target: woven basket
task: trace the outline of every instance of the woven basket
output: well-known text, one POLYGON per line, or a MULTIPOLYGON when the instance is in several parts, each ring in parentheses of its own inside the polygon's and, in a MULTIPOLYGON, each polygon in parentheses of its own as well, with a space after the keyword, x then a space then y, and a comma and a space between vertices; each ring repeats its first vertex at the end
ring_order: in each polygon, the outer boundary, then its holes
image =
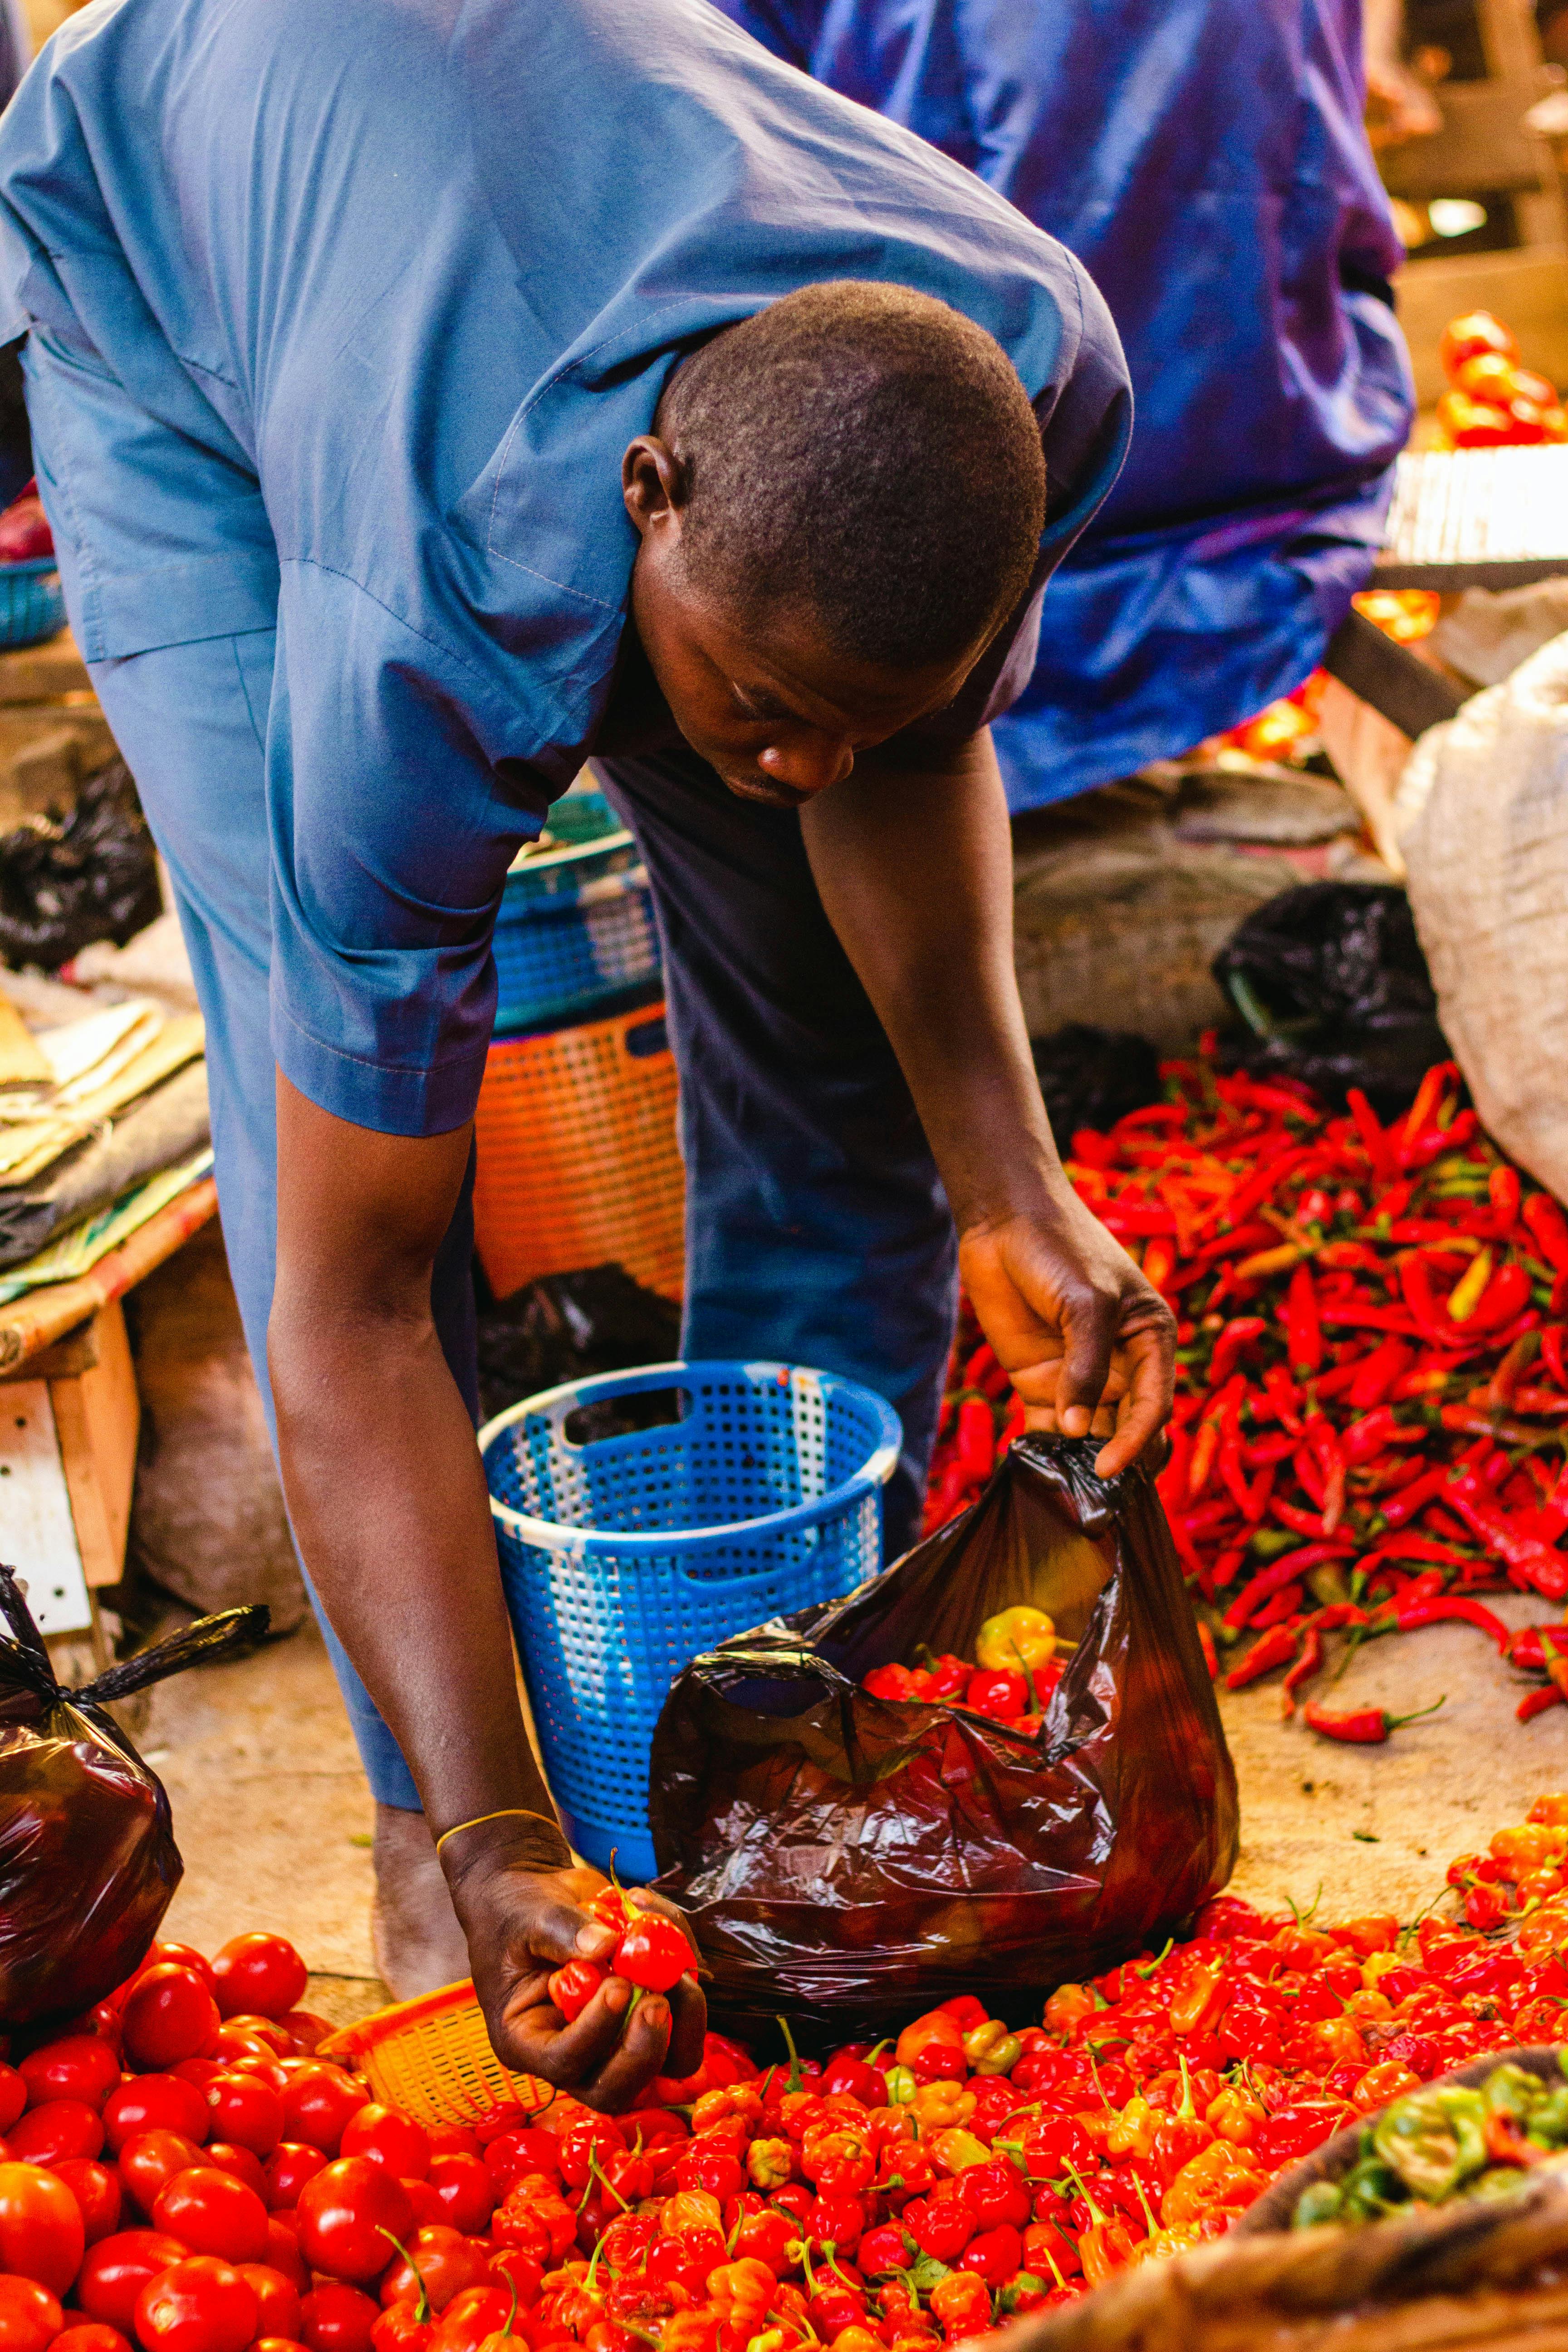
POLYGON ((378 2102, 395 2106, 426 2126, 454 2123, 467 2126, 513 2104, 532 2116, 549 2106, 556 2096, 550 2084, 509 2071, 493 2053, 471 1980, 464 1980, 382 2011, 344 2029, 319 2046, 317 2054, 351 2065, 363 2074, 378 2102))
POLYGON ((679 1300, 683 1282, 685 1186, 677 1132, 677 1074, 659 1003, 629 1013, 535 1036, 498 1041, 490 1048, 476 1115, 478 1158, 474 1200, 477 1249, 488 1281, 499 1298, 543 1276, 615 1262, 649 1290, 679 1300))

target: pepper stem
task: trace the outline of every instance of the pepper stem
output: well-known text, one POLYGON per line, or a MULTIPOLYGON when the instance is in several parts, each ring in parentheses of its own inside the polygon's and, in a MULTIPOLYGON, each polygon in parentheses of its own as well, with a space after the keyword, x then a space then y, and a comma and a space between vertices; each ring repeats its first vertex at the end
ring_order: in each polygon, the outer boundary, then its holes
POLYGON ((1424 1708, 1401 1717, 1384 1717, 1385 1727, 1388 1731, 1429 1716, 1438 1710, 1446 1702, 1447 1695, 1443 1695, 1439 1699, 1424 1708))

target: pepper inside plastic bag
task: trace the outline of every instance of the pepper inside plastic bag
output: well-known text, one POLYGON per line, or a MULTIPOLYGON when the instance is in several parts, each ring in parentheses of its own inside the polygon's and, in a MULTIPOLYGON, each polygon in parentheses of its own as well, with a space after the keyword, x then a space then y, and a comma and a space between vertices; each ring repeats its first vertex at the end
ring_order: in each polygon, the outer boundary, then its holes
POLYGON ((110 1669, 84 1689, 68 1693, 59 1685, 14 1575, 0 1566, 0 1612, 11 1633, 0 1636, 0 2027, 12 2028, 79 2014, 125 1979, 145 1955, 183 1874, 164 1789, 105 1710, 106 1704, 198 1663, 212 1663, 249 1646, 268 1630, 265 1607, 234 1609, 203 1620, 110 1669))
POLYGON ((1060 1981, 1099 1972, 1164 1937, 1228 1879, 1238 1836, 1235 1776, 1167 1524, 1149 1472, 1140 1465, 1108 1483, 1093 1474, 1098 1443, 1029 1437, 1016 1441, 977 1504, 850 1597, 775 1621, 692 1661, 673 1685, 656 1732, 650 1768, 650 1813, 661 1891, 681 1905, 701 1948, 710 2009, 727 2031, 764 2034, 783 2011, 813 2040, 882 2037, 907 2018, 977 1986, 994 2012, 1020 2021, 1060 1981), (1016 1603, 1043 1607, 1073 1646, 1037 1738, 1015 1733, 959 1706, 878 1701, 857 1686, 876 1665, 918 1663, 918 1645, 970 1658, 983 1621, 1016 1603))

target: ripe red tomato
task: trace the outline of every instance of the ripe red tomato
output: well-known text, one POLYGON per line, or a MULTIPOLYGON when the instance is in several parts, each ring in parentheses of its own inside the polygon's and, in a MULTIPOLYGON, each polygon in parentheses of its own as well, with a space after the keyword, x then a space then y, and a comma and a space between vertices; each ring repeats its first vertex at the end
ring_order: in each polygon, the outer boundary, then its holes
POLYGON ((308 2352, 308 2348, 297 2340, 276 2336, 258 2336, 251 2348, 251 2352, 308 2352))
POLYGON ((171 1940, 160 1940, 152 1945, 138 1976, 157 1964, 169 1963, 183 1966, 196 1973, 216 1995, 216 1979, 212 1963, 200 1952, 186 1943, 171 1940))
POLYGON ((131 2138, 149 2130, 172 2130, 195 2145, 206 2138, 210 2117, 201 2089, 172 2074, 152 2073, 125 2081, 110 2092, 102 2108, 108 2151, 116 2158, 131 2138))
POLYGON ((372 2331, 380 2314, 378 2304, 360 2290, 342 2282, 327 2281, 301 2299, 300 2339, 310 2352, 372 2352, 372 2331))
POLYGON ((323 2062, 311 2061, 290 2076, 284 2093, 285 2137, 291 2141, 304 2141, 320 2147, 331 2158, 339 2153, 342 2133, 352 2115, 368 2102, 368 2093, 340 2068, 323 2062))
POLYGON ((268 2204, 272 2210, 293 2209, 306 2182, 325 2168, 328 2158, 322 2150, 307 2143, 283 2142, 276 2148, 265 2166, 268 2204))
POLYGON ((225 2028, 246 2033, 253 2040, 263 2042, 279 2059, 295 2055, 290 2034, 285 2022, 253 2012, 241 2012, 225 2019, 225 2028))
POLYGON ((444 2224, 447 2218, 440 2200, 428 2179, 405 2179, 403 2185, 409 2200, 416 2228, 444 2224))
POLYGON ((156 2200, 153 2215, 154 2227, 177 2237, 195 2253, 214 2255, 232 2263, 260 2262, 268 2248, 267 2209, 261 2198, 243 2182, 210 2165, 199 2164, 172 2177, 156 2200))
POLYGON ((55 2352, 132 2352, 132 2348, 125 2336, 117 2328, 102 2323, 90 2321, 68 2326, 54 2339, 55 2352))
POLYGON ((258 2304, 253 2289, 231 2265, 211 2255, 195 2255, 174 2263, 142 2289, 135 2311, 135 2331, 144 2352, 243 2352, 257 2332, 258 2304))
POLYGON ((345 2126, 340 2144, 342 2156, 356 2156, 382 2167, 404 2181, 423 2179, 429 2169, 432 2153, 428 2135, 419 2124, 395 2111, 374 2103, 359 2108, 345 2126))
POLYGON ((215 2039, 220 2023, 216 2002, 204 1979, 193 1969, 172 1963, 161 1963, 142 1973, 133 1987, 124 2009, 124 2049, 130 2063, 138 2070, 163 2070, 204 2053, 215 2039))
POLYGON ((294 2051, 305 2054, 313 2051, 321 2042, 330 2037, 336 2030, 330 2021, 311 2012, 296 2009, 289 2011, 278 2021, 289 2031, 294 2051))
MULTIPOLYGON (((428 2126, 427 2133, 432 2155, 460 2153, 482 2156, 486 2149, 476 2134, 461 2126, 448 2124, 428 2126)), ((540 2134, 539 2138, 551 2140, 554 2146, 553 2135, 540 2134)), ((547 2170, 552 2167, 542 2162, 533 2169, 547 2170)))
POLYGON ((141 2229, 117 2232, 89 2250, 77 2282, 76 2299, 92 2319, 128 2335, 132 2328, 137 2300, 148 2283, 184 2256, 186 2250, 178 2241, 154 2231, 141 2229))
POLYGON ((455 2155, 436 2158, 429 2166, 429 2183, 440 2203, 440 2221, 468 2235, 485 2229, 500 2198, 496 2186, 483 2161, 471 2156, 455 2155))
POLYGON ((240 2274, 256 2293, 260 2315, 258 2327, 262 2335, 297 2339, 300 2322, 300 2295, 291 2281, 264 2263, 238 2264, 240 2274))
POLYGON ((250 2074, 226 2073, 214 2077, 205 2089, 214 2137, 246 2148, 261 2159, 270 2156, 283 2137, 284 2104, 277 2090, 250 2074))
POLYGON ((203 2163, 202 2151, 183 2135, 172 2131, 153 2129, 139 2134, 123 2144, 119 2159, 119 2171, 123 2187, 142 2212, 150 2215, 165 2184, 181 2171, 203 2163))
POLYGON ((76 2277, 85 2249, 85 2230, 81 2211, 68 2188, 54 2173, 27 2162, 0 2162, 0 2269, 37 2282, 57 2295, 63 2295, 76 2277))
POLYGON ((90 2246, 118 2230, 122 2204, 121 2186, 116 2171, 96 2161, 85 2158, 64 2158, 51 2168, 70 2190, 82 2212, 87 2244, 90 2246))
POLYGON ((77 2101, 100 2111, 121 2076, 117 2055, 109 2042, 95 2036, 82 2034, 67 2037, 44 2045, 20 2061, 19 2071, 26 2086, 28 2105, 35 2108, 55 2100, 77 2101))
POLYGON ((237 1937, 222 1948, 213 1962, 220 2010, 226 2019, 246 2011, 278 2020, 296 2007, 306 1988, 308 1971, 299 1953, 288 1940, 273 1934, 255 1933, 237 1937))
POLYGON ((50 2167, 62 2158, 72 2157, 96 2158, 104 2145, 104 2127, 96 2108, 78 2100, 60 2098, 27 2111, 6 2135, 6 2145, 12 2158, 19 2161, 50 2167))
POLYGON ((286 2219, 275 2213, 268 2218, 268 2248, 266 2259, 268 2264, 291 2282, 302 2295, 310 2284, 310 2273, 300 2252, 297 2235, 297 2217, 291 2214, 286 2219))
POLYGON ((196 2087, 205 2094, 206 2084, 219 2073, 228 2071, 224 2063, 208 2055, 197 2058, 177 2062, 168 2071, 177 2078, 184 2080, 196 2087))
POLYGON ((29 2277, 0 2275, 0 2352, 45 2352, 49 2343, 58 2336, 63 2325, 63 2313, 57 2296, 29 2277))
MULTIPOLYGON (((379 2277, 394 2250, 388 2240, 406 2240, 413 2223, 409 2200, 399 2181, 380 2168, 357 2157, 337 2159, 304 2185, 298 2206, 300 2252, 312 2267, 338 2279, 357 2283, 379 2277)), ((474 2159, 448 2158, 447 2163, 470 2162, 474 2159)))
POLYGON ((212 2141, 202 2150, 203 2161, 239 2180, 260 2198, 265 2208, 268 2201, 266 2178, 260 2159, 250 2150, 220 2141, 212 2141))
POLYGON ((5 2135, 22 2113, 27 2102, 26 2085, 19 2073, 6 2064, 0 2063, 0 2135, 5 2135))

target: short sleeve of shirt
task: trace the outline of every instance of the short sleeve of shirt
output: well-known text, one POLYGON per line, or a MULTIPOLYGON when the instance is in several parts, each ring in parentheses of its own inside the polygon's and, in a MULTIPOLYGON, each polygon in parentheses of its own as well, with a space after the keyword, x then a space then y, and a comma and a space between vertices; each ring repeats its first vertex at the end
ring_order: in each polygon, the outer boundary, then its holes
POLYGON ((547 805, 546 787, 522 765, 491 756, 506 714, 490 709, 494 688, 348 580, 310 563, 285 564, 268 751, 273 943, 270 1026, 278 1066, 312 1101, 354 1125, 407 1135, 447 1132, 472 1114, 482 1076, 497 992, 489 944, 507 870, 521 842, 537 832, 547 805))

